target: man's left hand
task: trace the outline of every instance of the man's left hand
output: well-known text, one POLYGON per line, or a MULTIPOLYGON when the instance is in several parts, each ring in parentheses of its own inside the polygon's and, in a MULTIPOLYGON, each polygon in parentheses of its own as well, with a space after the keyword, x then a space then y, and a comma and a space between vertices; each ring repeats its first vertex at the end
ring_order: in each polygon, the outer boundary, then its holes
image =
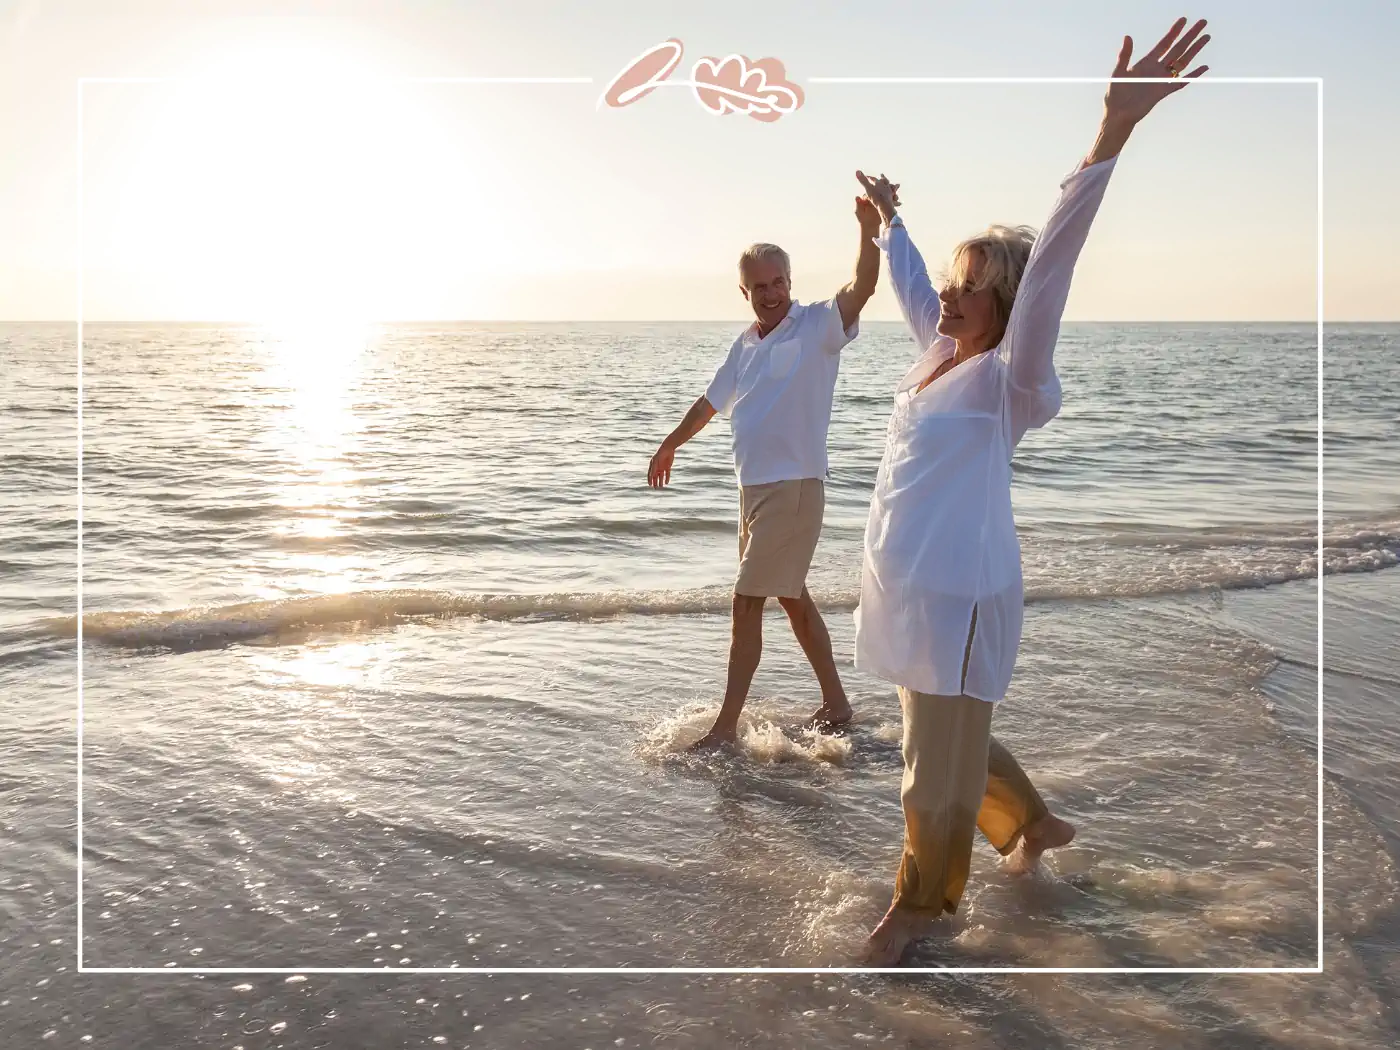
POLYGON ((869 196, 858 196, 855 201, 855 213, 863 233, 871 237, 878 236, 882 220, 880 212, 869 196))

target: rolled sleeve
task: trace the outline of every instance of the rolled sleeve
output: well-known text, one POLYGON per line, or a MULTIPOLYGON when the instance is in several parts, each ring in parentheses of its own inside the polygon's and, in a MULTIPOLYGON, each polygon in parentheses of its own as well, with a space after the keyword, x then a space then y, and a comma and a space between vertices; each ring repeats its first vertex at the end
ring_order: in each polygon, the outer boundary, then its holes
POLYGON ((859 335, 859 322, 858 318, 849 328, 843 327, 839 305, 834 298, 813 305, 813 310, 821 312, 817 323, 820 344, 827 354, 837 354, 859 335))
POLYGON ((718 414, 727 417, 731 415, 737 393, 737 365, 735 352, 732 348, 716 371, 705 393, 705 398, 718 414))

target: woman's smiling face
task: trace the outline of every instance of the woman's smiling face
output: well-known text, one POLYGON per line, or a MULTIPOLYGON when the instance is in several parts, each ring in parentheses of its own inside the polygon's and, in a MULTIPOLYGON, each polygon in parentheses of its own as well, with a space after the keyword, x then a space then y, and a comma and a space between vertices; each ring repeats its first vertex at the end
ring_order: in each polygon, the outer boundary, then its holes
POLYGON ((991 287, 980 287, 986 264, 985 256, 974 247, 968 251, 961 265, 954 265, 951 270, 953 277, 946 282, 939 294, 941 309, 937 331, 964 344, 980 344, 993 335, 1000 326, 997 314, 995 292, 991 287))

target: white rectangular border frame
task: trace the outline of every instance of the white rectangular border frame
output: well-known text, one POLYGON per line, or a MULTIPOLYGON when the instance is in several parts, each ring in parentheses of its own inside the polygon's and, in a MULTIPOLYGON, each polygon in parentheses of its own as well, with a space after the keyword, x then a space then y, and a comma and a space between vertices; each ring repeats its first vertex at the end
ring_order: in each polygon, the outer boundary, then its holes
MULTIPOLYGON (((1324 207, 1323 186, 1324 164, 1323 77, 1205 77, 1195 83, 1268 84, 1313 84, 1317 91, 1317 462, 1318 466, 1317 609, 1318 678, 1317 683, 1317 962, 1311 966, 1283 967, 564 967, 177 967, 92 967, 84 965, 83 880, 83 505, 83 434, 84 168, 83 153, 84 91, 87 84, 148 84, 179 80, 172 77, 83 77, 77 79, 77 230, 76 261, 77 323, 77 659, 77 917, 76 952, 78 973, 239 975, 252 974, 656 974, 958 974, 1143 974, 1324 973, 1324 721, 1323 717, 1324 643, 1324 421, 1324 207)), ((808 77, 812 84, 928 85, 935 84, 1109 84, 1112 77, 808 77)), ((411 83, 466 84, 593 84, 591 77, 409 77, 391 79, 411 83)))

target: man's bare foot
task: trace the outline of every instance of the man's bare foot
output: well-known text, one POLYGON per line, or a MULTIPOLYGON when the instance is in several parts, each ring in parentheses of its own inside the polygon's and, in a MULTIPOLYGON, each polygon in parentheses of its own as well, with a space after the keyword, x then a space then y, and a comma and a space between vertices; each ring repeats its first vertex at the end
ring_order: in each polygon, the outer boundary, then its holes
POLYGON ((1075 827, 1068 822, 1052 815, 1048 815, 1026 829, 1016 850, 1005 859, 1004 869, 1014 874, 1025 874, 1033 870, 1046 850, 1061 847, 1071 842, 1075 835, 1075 827))
POLYGON ((863 965, 873 967, 890 967, 898 965, 909 945, 915 941, 932 933, 936 919, 892 905, 886 914, 869 937, 862 960, 863 965))
POLYGON ((804 723, 804 728, 828 732, 849 725, 853 718, 853 710, 849 702, 843 701, 838 704, 826 702, 804 723))
POLYGON ((686 748, 686 752, 704 752, 724 748, 732 748, 736 746, 737 740, 737 732, 733 730, 726 732, 713 728, 697 741, 686 748))

